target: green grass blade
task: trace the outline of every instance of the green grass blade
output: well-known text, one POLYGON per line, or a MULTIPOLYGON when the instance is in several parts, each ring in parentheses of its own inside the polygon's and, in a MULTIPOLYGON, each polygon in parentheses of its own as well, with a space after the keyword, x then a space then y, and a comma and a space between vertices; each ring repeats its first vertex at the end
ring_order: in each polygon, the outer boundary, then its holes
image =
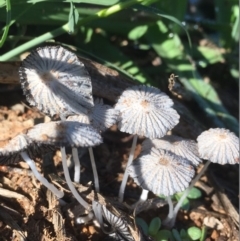
POLYGON ((0 48, 2 47, 7 38, 8 32, 10 27, 11 19, 11 5, 10 0, 6 0, 6 25, 4 29, 4 31, 2 37, 0 41, 0 48))

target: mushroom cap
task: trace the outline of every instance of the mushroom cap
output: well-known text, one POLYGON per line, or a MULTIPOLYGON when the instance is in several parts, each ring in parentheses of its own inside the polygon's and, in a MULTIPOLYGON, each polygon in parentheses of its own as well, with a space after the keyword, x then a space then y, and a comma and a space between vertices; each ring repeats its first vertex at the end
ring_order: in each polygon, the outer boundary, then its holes
POLYGON ((30 55, 22 62, 22 67, 20 67, 19 72, 21 85, 29 103, 37 108, 44 113, 51 116, 58 115, 68 116, 68 115, 76 113, 87 113, 87 110, 93 106, 92 90, 91 79, 83 63, 79 61, 76 55, 60 46, 49 46, 45 47, 42 47, 32 51, 30 55))
POLYGON ((176 125, 178 124, 179 120, 179 116, 176 110, 172 109, 173 102, 167 95, 156 88, 142 85, 138 86, 134 86, 127 89, 123 92, 114 108, 120 111, 120 115, 118 127, 122 132, 126 132, 131 134, 135 134, 147 137, 151 139, 158 138, 163 136, 176 125))
POLYGON ((157 195, 162 195, 167 196, 172 195, 177 192, 181 192, 187 188, 194 175, 194 169, 188 160, 182 157, 176 155, 170 152, 160 149, 152 148, 151 153, 142 156, 135 160, 129 167, 129 175, 133 178, 136 183, 144 189, 151 191, 157 195))
POLYGON ((171 152, 188 160, 195 166, 196 166, 203 161, 199 158, 198 147, 197 149, 197 144, 194 140, 190 140, 182 138, 178 136, 172 135, 167 135, 159 139, 152 139, 154 140, 146 139, 142 144, 142 152, 143 154, 147 154, 151 152, 151 148, 154 147, 158 149, 163 149, 171 152))
POLYGON ((229 130, 222 128, 212 128, 208 130, 203 132, 199 135, 197 139, 198 145, 198 150, 201 158, 206 159, 214 163, 217 163, 222 165, 227 164, 235 164, 239 163, 239 139, 234 133, 229 131, 229 130))
POLYGON ((96 98, 94 102, 94 107, 90 109, 88 115, 83 115, 85 114, 70 116, 66 120, 78 121, 82 123, 90 124, 99 131, 104 131, 108 128, 109 128, 117 122, 119 113, 116 109, 112 108, 110 105, 106 105, 104 104, 102 99, 96 98))
POLYGON ((75 121, 58 121, 56 122, 52 122, 39 124, 30 129, 27 133, 28 138, 32 139, 34 142, 44 144, 49 144, 57 146, 85 147, 89 147, 98 145, 102 143, 102 139, 99 133, 91 126, 87 124, 82 123, 75 121))
POLYGON ((31 159, 35 157, 41 156, 42 154, 53 150, 54 148, 53 146, 39 145, 35 144, 26 134, 19 134, 13 138, 3 146, 0 149, 0 164, 11 164, 16 163, 22 160, 22 158, 20 154, 25 151, 31 159))
POLYGON ((120 240, 119 239, 124 237, 124 240, 130 240, 134 241, 134 240, 130 232, 129 231, 128 225, 126 221, 123 217, 119 216, 121 217, 116 216, 111 212, 103 205, 102 206, 102 212, 104 217, 109 224, 110 224, 114 231, 116 236, 115 235, 116 240, 120 240))

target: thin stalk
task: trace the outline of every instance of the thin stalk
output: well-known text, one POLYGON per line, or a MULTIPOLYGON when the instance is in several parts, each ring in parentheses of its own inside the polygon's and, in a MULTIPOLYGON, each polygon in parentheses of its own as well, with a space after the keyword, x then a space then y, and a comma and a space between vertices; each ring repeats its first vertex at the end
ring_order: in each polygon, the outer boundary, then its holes
POLYGON ((77 148, 73 147, 72 149, 72 153, 74 162, 74 182, 79 183, 80 183, 80 178, 81 168, 80 161, 78 156, 78 152, 77 148))
POLYGON ((136 135, 134 135, 133 141, 131 149, 129 156, 128 162, 126 167, 122 181, 119 192, 119 202, 123 202, 124 194, 125 189, 128 177, 128 168, 131 164, 133 160, 134 156, 134 152, 136 147, 137 141, 138 136, 136 135))
POLYGON ((163 224, 167 226, 168 226, 169 222, 171 222, 171 221, 173 217, 173 203, 171 197, 172 196, 167 196, 168 206, 169 204, 169 210, 167 218, 164 220, 163 224))
POLYGON ((142 189, 142 192, 140 198, 138 202, 143 202, 147 200, 149 191, 145 189, 142 189))
POLYGON ((93 151, 92 147, 89 147, 88 149, 89 151, 91 163, 93 171, 94 178, 94 182, 95 190, 98 194, 100 190, 99 185, 99 181, 98 177, 97 170, 94 157, 93 151))
POLYGON ((8 32, 10 27, 11 19, 11 5, 10 0, 6 0, 6 25, 4 29, 4 31, 2 37, 0 41, 0 48, 2 47, 7 38, 8 32))
POLYGON ((91 209, 90 206, 79 194, 72 183, 71 179, 70 178, 69 171, 67 165, 66 155, 65 151, 65 147, 61 147, 62 161, 63 168, 66 181, 71 191, 74 196, 78 201, 86 210, 90 210, 91 209))
POLYGON ((64 195, 64 193, 56 188, 53 184, 49 183, 47 179, 42 176, 37 170, 36 166, 33 160, 31 159, 30 158, 26 152, 21 152, 21 155, 24 161, 28 164, 36 178, 46 187, 54 193, 58 198, 62 198, 64 195))
POLYGON ((169 227, 173 227, 175 223, 177 214, 179 210, 180 209, 183 202, 188 195, 190 191, 196 183, 201 177, 210 164, 212 162, 208 161, 207 161, 201 170, 197 175, 192 181, 189 187, 185 190, 183 194, 176 205, 173 211, 173 215, 171 219, 169 221, 168 225, 169 227))

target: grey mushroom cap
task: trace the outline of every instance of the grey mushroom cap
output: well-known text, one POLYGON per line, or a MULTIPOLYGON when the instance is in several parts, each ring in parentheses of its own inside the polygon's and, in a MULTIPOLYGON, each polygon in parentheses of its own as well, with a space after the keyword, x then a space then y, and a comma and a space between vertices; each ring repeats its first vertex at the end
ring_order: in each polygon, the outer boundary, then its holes
POLYGON ((185 190, 188 186, 194 175, 194 169, 188 160, 182 157, 176 155, 170 152, 160 149, 152 148, 151 154, 147 154, 142 156, 137 159, 130 165, 129 170, 129 174, 133 179, 135 183, 136 183, 144 189, 151 191, 157 195, 161 195, 168 196, 181 191, 185 190))
POLYGON ((228 164, 235 164, 239 163, 239 138, 233 133, 226 129, 222 128, 212 128, 208 130, 201 133, 197 138, 198 146, 199 153, 201 158, 206 159, 214 163, 223 164, 221 165, 228 164))
POLYGON ((94 102, 94 107, 90 109, 87 115, 83 114, 70 116, 66 119, 72 121, 77 121, 83 123, 90 124, 100 132, 104 131, 109 128, 117 122, 119 114, 119 112, 115 109, 108 105, 104 104, 102 99, 96 98, 94 102))
POLYGON ((82 123, 75 121, 58 121, 54 122, 44 123, 36 125, 27 132, 27 136, 35 142, 43 144, 49 144, 57 146, 85 147, 90 147, 98 145, 102 143, 102 139, 99 133, 91 126, 87 124, 82 123))
POLYGON ((60 46, 48 46, 46 47, 38 48, 32 52, 27 58, 23 60, 22 65, 19 70, 20 80, 23 91, 29 103, 37 108, 44 113, 51 116, 58 115, 67 116, 71 114, 76 114, 87 113, 88 109, 93 106, 92 90, 91 79, 83 63, 79 61, 76 55, 60 46))
POLYGON ((158 149, 163 149, 171 152, 188 160, 195 166, 202 162, 202 161, 199 156, 197 143, 193 140, 190 140, 182 138, 178 136, 172 135, 167 135, 159 139, 155 139, 151 140, 152 139, 146 139, 142 144, 142 154, 147 154, 151 152, 152 147, 154 147, 158 149))
POLYGON ((170 130, 179 123, 179 116, 176 110, 172 109, 173 102, 167 95, 156 88, 142 85, 131 87, 125 90, 119 98, 117 103, 116 103, 115 107, 120 113, 118 128, 123 132, 134 134, 147 137, 151 139, 164 137, 163 136, 170 130))
POLYGON ((0 148, 0 164, 5 165, 17 163, 17 162, 22 161, 21 152, 26 152, 31 159, 41 156, 41 155, 51 151, 55 149, 53 146, 49 145, 40 145, 35 143, 25 134, 19 134, 13 138, 3 146, 1 147, 0 148))

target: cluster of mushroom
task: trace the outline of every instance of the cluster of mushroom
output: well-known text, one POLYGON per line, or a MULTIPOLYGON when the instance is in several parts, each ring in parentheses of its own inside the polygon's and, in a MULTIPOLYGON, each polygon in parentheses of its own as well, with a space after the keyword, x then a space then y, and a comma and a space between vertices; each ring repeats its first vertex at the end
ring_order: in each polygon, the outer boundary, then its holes
MULTIPOLYGON (((99 192, 99 185, 92 147, 98 145, 102 142, 101 133, 117 122, 120 131, 134 135, 128 162, 119 192, 119 202, 123 201, 125 188, 129 174, 143 190, 140 201, 146 200, 149 190, 157 195, 165 195, 169 202, 169 215, 165 221, 166 225, 172 226, 181 203, 179 202, 174 209, 171 200, 170 196, 185 189, 190 190, 196 180, 188 187, 195 173, 194 168, 201 162, 201 158, 222 164, 228 163, 232 164, 239 163, 239 139, 232 133, 224 129, 211 129, 201 134, 198 138, 198 142, 171 135, 166 134, 179 123, 179 115, 173 107, 173 102, 167 95, 156 88, 142 85, 131 87, 125 90, 119 98, 114 108, 105 104, 99 98, 93 101, 91 79, 85 67, 74 54, 60 46, 52 46, 35 49, 23 62, 19 71, 21 85, 28 101, 31 105, 35 106, 42 112, 52 117, 59 116, 62 120, 39 124, 14 138, 5 146, 0 149, 0 163, 11 163, 25 159, 39 180, 59 197, 63 197, 63 192, 58 190, 36 171, 36 167, 31 159, 40 154, 57 147, 61 148, 63 166, 65 177, 70 189, 75 197, 90 212, 91 207, 79 194, 75 189, 71 181, 66 161, 65 147, 71 146, 75 164, 75 171, 74 182, 80 182, 80 163, 78 158, 77 147, 88 147, 94 174, 95 190, 99 192), (139 157, 133 161, 134 153, 138 136, 143 136, 147 138, 142 145, 142 151, 139 157)), ((206 169, 210 162, 205 165, 206 169)))

